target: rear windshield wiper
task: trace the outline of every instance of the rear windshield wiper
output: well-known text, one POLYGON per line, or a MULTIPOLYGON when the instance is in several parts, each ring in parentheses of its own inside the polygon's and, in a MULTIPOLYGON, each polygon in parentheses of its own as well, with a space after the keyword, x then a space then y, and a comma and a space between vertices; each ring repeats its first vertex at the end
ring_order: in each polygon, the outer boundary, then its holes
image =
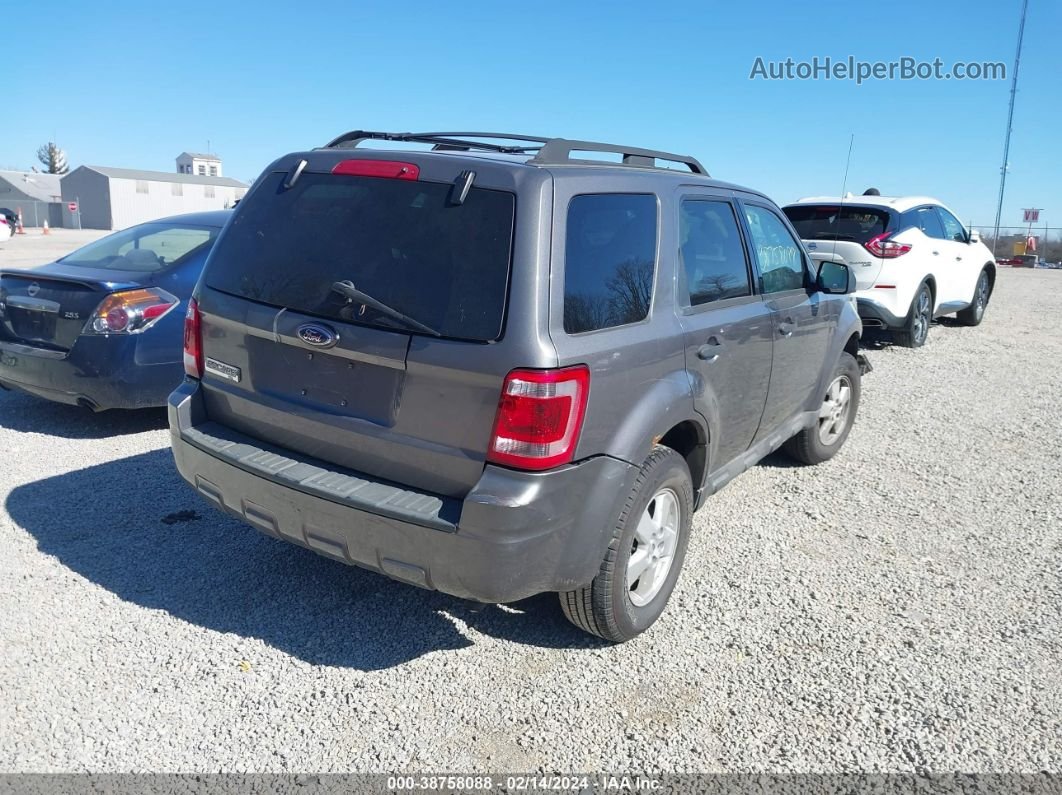
POLYGON ((402 323, 408 327, 441 338, 441 333, 430 327, 379 301, 368 294, 360 290, 349 280, 333 282, 331 290, 345 297, 352 302, 357 302, 369 307, 384 315, 402 323))

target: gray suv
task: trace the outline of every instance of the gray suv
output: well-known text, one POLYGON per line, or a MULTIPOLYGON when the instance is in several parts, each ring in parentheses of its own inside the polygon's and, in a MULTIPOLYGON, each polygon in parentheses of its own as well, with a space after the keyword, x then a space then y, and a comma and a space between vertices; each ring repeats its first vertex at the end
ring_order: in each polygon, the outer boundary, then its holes
POLYGON ((213 504, 271 535, 411 584, 482 602, 507 602, 554 590, 567 617, 582 629, 614 642, 630 639, 659 618, 680 574, 694 513, 709 495, 778 447, 809 465, 828 459, 843 445, 855 418, 860 394, 859 319, 850 295, 855 283, 844 264, 814 266, 783 213, 761 193, 716 181, 692 158, 638 148, 568 140, 480 133, 397 134, 356 131, 312 151, 286 155, 270 165, 243 199, 216 244, 187 312, 184 359, 188 377, 168 400, 173 449, 180 474, 213 504))

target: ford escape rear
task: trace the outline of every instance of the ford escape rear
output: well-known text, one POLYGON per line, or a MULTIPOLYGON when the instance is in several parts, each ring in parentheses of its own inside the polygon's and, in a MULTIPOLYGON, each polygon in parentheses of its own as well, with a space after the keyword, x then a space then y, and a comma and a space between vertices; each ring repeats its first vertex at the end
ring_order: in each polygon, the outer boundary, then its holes
POLYGON ((211 256, 186 318, 186 381, 169 399, 173 448, 179 471, 203 496, 266 533, 413 584, 480 601, 503 602, 555 590, 572 622, 609 640, 626 640, 660 616, 681 569, 693 511, 706 496, 780 445, 809 464, 828 459, 844 443, 857 411, 861 373, 856 358, 860 325, 848 292, 855 287, 845 265, 827 264, 817 273, 778 207, 761 195, 711 180, 694 159, 634 148, 518 135, 353 133, 319 150, 288 155, 269 167, 240 204, 211 256), (425 143, 430 151, 380 150, 380 140, 425 143), (583 151, 620 155, 621 164, 579 157, 583 151), (686 167, 685 173, 656 167, 665 158, 686 167))

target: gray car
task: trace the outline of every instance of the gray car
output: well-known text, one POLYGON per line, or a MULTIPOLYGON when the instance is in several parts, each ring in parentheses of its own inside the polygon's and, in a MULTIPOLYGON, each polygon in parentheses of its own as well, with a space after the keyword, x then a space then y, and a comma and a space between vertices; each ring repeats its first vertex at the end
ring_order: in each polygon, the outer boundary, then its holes
POLYGON ((863 360, 857 352, 861 326, 850 295, 855 281, 842 263, 814 266, 785 216, 764 194, 711 179, 694 158, 610 144, 481 133, 392 134, 356 131, 315 150, 280 157, 255 183, 218 239, 187 312, 184 359, 188 377, 168 400, 173 449, 180 474, 213 504, 270 535, 417 586, 483 602, 512 602, 544 591, 558 592, 565 615, 580 628, 612 641, 628 640, 660 617, 682 568, 694 511, 730 480, 779 447, 809 465, 831 458, 844 443, 857 413, 863 360))

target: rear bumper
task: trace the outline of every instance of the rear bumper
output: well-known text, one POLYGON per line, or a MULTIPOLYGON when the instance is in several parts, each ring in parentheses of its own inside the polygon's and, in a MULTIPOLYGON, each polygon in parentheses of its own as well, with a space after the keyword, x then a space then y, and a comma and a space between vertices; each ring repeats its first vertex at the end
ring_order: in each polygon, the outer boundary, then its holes
POLYGON ((857 297, 857 305, 858 313, 865 329, 900 329, 904 327, 907 321, 906 314, 899 316, 894 313, 891 307, 878 301, 865 298, 857 297))
POLYGON ((487 465, 479 482, 462 500, 411 491, 395 484, 372 481, 357 473, 324 470, 324 463, 265 446, 227 431, 220 440, 201 431, 214 428, 205 418, 197 382, 187 380, 169 398, 169 417, 174 458, 181 476, 217 507, 268 534, 341 561, 377 571, 397 580, 472 600, 495 603, 515 601, 541 592, 569 590, 589 583, 598 572, 623 500, 634 482, 638 470, 626 462, 603 456, 548 472, 525 473, 487 465))
POLYGON ((146 337, 80 337, 68 353, 56 352, 0 340, 0 384, 53 401, 73 405, 87 405, 95 409, 130 409, 163 406, 169 393, 183 376, 182 364, 178 361, 163 363, 143 363, 138 355, 138 347, 146 337))

